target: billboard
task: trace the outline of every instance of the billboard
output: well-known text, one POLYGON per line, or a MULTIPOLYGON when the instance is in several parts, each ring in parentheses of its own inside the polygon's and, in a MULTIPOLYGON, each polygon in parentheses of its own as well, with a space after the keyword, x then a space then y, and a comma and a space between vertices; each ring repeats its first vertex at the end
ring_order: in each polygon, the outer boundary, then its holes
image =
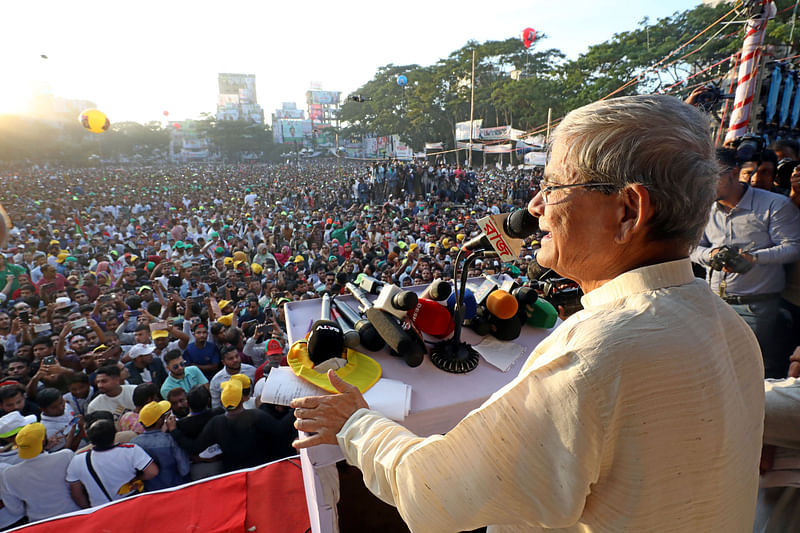
POLYGON ((393 145, 393 157, 406 160, 413 158, 413 149, 409 146, 401 142, 399 135, 392 135, 393 145))
POLYGON ((293 143, 295 142, 302 143, 306 137, 310 137, 312 132, 311 121, 303 120, 284 119, 279 121, 281 132, 282 143, 293 143))
POLYGON ((377 138, 371 137, 373 138, 366 138, 364 141, 364 146, 365 156, 369 158, 374 158, 378 156, 377 147, 377 138))
MULTIPOLYGON (((455 134, 456 141, 470 140, 470 121, 456 123, 455 134)), ((475 140, 480 138, 480 132, 482 124, 482 119, 472 120, 472 139, 475 140)))
POLYGON ((310 104, 338 104, 340 92, 328 91, 324 91, 312 90, 307 93, 307 97, 310 104))
POLYGON ((304 119, 304 111, 296 109, 279 109, 275 111, 275 119, 304 119))
POLYGON ((480 139, 487 140, 507 140, 510 138, 511 128, 510 126, 498 126, 500 127, 485 128, 481 128, 480 133, 480 139))
POLYGON ((256 97, 255 75, 249 74, 242 74, 220 73, 218 76, 219 94, 232 94, 245 97, 249 101, 256 102, 256 97))

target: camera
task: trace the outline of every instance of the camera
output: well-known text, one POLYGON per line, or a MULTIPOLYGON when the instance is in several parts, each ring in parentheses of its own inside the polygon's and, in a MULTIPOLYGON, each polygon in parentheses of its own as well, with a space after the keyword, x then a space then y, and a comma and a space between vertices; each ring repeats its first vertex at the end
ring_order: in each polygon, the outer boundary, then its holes
POLYGON ((734 99, 735 95, 722 93, 722 91, 716 83, 709 83, 703 87, 704 91, 696 96, 694 100, 694 105, 699 108, 707 112, 712 112, 722 100, 729 99, 734 99))
POLYGON ((566 315, 568 316, 584 308, 583 307, 580 300, 583 295, 582 291, 575 282, 569 279, 561 277, 555 277, 538 282, 538 290, 542 292, 542 297, 557 309, 562 306, 566 315))
POLYGON ((713 270, 721 271, 725 267, 735 273, 742 274, 747 272, 752 268, 753 264, 746 260, 741 254, 738 248, 727 245, 718 248, 718 252, 709 260, 710 266, 713 270))
POLYGON ((168 279, 168 287, 173 288, 180 288, 182 284, 182 281, 179 275, 171 275, 168 279))
POLYGON ((764 138, 758 135, 752 134, 747 134, 738 138, 733 141, 731 147, 735 149, 737 161, 741 163, 752 161, 760 162, 763 152, 766 147, 766 142, 764 138))
POLYGON ((790 158, 783 158, 778 163, 776 170, 775 181, 782 187, 789 187, 790 185, 791 176, 794 170, 800 163, 800 161, 795 161, 790 158))
POLYGON ((30 311, 26 310, 18 312, 18 316, 20 320, 23 324, 29 324, 30 322, 30 311))

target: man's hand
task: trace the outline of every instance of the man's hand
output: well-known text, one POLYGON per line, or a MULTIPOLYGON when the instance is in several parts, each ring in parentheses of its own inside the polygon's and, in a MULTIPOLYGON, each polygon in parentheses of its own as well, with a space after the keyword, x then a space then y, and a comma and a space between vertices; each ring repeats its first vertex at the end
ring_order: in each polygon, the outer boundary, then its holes
POLYGON ((291 407, 295 408, 295 428, 306 433, 316 433, 305 438, 294 441, 292 445, 298 449, 324 444, 337 444, 336 435, 351 416, 358 410, 362 408, 370 408, 358 388, 343 381, 333 370, 328 370, 328 377, 330 382, 339 393, 331 395, 299 398, 292 401, 291 407))
POLYGON ((800 346, 797 346, 790 358, 790 364, 788 372, 788 377, 796 378, 800 377, 800 346))

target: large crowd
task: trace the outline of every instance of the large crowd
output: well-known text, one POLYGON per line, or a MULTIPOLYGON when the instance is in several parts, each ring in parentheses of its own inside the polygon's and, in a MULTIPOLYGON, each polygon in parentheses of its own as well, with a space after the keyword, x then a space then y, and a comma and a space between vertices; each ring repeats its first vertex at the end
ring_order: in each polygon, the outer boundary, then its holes
MULTIPOLYGON (((361 272, 400 286, 427 284, 436 279, 452 280, 459 245, 480 233, 476 219, 525 206, 538 190, 542 172, 433 163, 294 161, 285 164, 207 165, 75 169, 27 167, 2 169, 0 200, 13 224, 8 245, 0 256, 0 350, 3 374, 0 384, 0 528, 101 504, 144 490, 159 489, 293 455, 294 415, 288 408, 260 402, 260 393, 270 369, 287 363, 286 303, 338 293, 361 272)), ((750 317, 774 377, 800 372, 800 359, 789 371, 790 355, 797 345, 799 244, 794 227, 779 236, 790 250, 774 260, 786 277, 766 289, 776 302, 768 323, 750 317)), ((751 189, 774 189, 795 212, 800 202, 800 178, 778 184, 772 155, 740 175, 751 189)), ((525 284, 534 261, 537 234, 526 241, 518 262, 476 261, 469 275, 506 273, 525 284)), ((702 254, 692 258, 717 291, 720 283, 707 263, 719 247, 708 227, 702 254)), ((749 308, 762 301, 755 292, 728 303, 749 308)), ((785 143, 774 148, 797 160, 797 146, 785 143)), ((735 287, 734 274, 723 282, 721 296, 735 287)), ((742 285, 761 290, 759 277, 742 285)))
MULTIPOLYGON (((539 172, 427 163, 303 161, 278 165, 194 166, 75 169, 47 168, 4 168, 1 201, 13 224, 8 245, 0 257, 0 348, 3 352, 3 380, 0 384, 0 439, 4 447, 0 467, 9 469, 0 485, 0 527, 100 504, 143 490, 154 490, 294 454, 290 444, 296 434, 290 409, 260 402, 260 391, 271 368, 284 364, 287 347, 285 304, 340 291, 361 272, 403 287, 453 277, 455 256, 462 242, 479 233, 476 218, 526 205, 536 188, 539 172), (52 491, 42 494, 37 483, 48 478, 52 491)), ((525 281, 534 250, 529 238, 519 263, 476 262, 470 275, 506 273, 525 281)))

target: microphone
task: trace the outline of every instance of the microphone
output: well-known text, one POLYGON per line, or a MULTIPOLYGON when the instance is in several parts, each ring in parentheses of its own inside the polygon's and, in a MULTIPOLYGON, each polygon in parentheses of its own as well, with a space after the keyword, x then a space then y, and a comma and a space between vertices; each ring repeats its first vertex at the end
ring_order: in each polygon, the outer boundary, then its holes
POLYGON ((428 285, 418 299, 424 299, 424 298, 440 302, 447 300, 452 292, 452 284, 441 279, 437 279, 428 285))
POLYGON ((515 339, 521 334, 521 330, 523 323, 521 319, 517 316, 516 312, 508 318, 502 318, 496 315, 485 306, 479 306, 476 318, 473 322, 473 330, 484 335, 490 333, 498 339, 507 341, 515 339))
POLYGON ((512 241, 525 238, 539 230, 538 218, 532 215, 525 209, 520 209, 509 214, 503 215, 493 215, 479 219, 478 223, 482 230, 482 234, 466 242, 461 249, 465 251, 471 251, 480 249, 496 251, 504 262, 516 259, 519 254, 520 242, 516 247, 512 241))
POLYGON ((346 348, 355 349, 361 342, 359 333, 348 324, 341 315, 337 314, 336 319, 337 324, 339 325, 343 332, 344 345, 346 348))
POLYGON ((325 294, 322 299, 321 318, 312 325, 307 341, 307 347, 310 359, 316 365, 335 357, 341 357, 344 347, 344 336, 341 327, 335 322, 331 320, 331 312, 330 308, 331 302, 330 295, 325 294))
POLYGON ((357 311, 344 302, 334 299, 332 303, 345 321, 348 321, 359 335, 361 345, 369 351, 375 352, 383 349, 386 343, 369 321, 361 317, 357 311))
POLYGON ((527 325, 537 328, 549 329, 555 325, 558 317, 558 311, 552 304, 543 298, 539 298, 532 306, 532 311, 527 319, 527 325))
POLYGON ((516 298, 509 293, 503 290, 495 290, 489 294, 486 300, 486 308, 490 313, 500 319, 507 320, 515 316, 519 310, 519 306, 516 298))
POLYGON ((407 312, 415 307, 418 301, 418 296, 413 291, 403 290, 394 285, 385 284, 374 303, 375 307, 391 314, 401 319, 405 317, 407 312))
POLYGON ((356 299, 361 305, 364 313, 369 321, 388 346, 403 358, 409 366, 415 367, 421 364, 426 352, 424 344, 415 341, 408 332, 404 330, 392 314, 377 308, 366 298, 366 294, 358 287, 348 281, 346 288, 356 299))
MULTIPOLYGON (((469 288, 465 288, 464 299, 464 319, 469 320, 475 317, 477 308, 477 302, 474 294, 469 288)), ((456 293, 452 293, 447 300, 447 310, 455 316, 454 312, 456 300, 456 293)))
POLYGON ((452 315, 444 306, 433 300, 421 297, 413 310, 409 311, 408 315, 412 322, 421 332, 438 337, 444 337, 453 332, 455 325, 452 315))
POLYGON ((371 276, 367 275, 363 273, 361 273, 356 277, 355 284, 363 290, 370 294, 377 295, 379 294, 381 289, 384 285, 383 282, 371 276))
POLYGON ((401 319, 406 316, 406 312, 412 309, 416 306, 418 299, 417 294, 407 290, 403 290, 392 284, 387 284, 367 275, 360 275, 360 279, 357 278, 358 286, 363 290, 371 294, 379 295, 373 305, 377 308, 385 311, 401 319))

